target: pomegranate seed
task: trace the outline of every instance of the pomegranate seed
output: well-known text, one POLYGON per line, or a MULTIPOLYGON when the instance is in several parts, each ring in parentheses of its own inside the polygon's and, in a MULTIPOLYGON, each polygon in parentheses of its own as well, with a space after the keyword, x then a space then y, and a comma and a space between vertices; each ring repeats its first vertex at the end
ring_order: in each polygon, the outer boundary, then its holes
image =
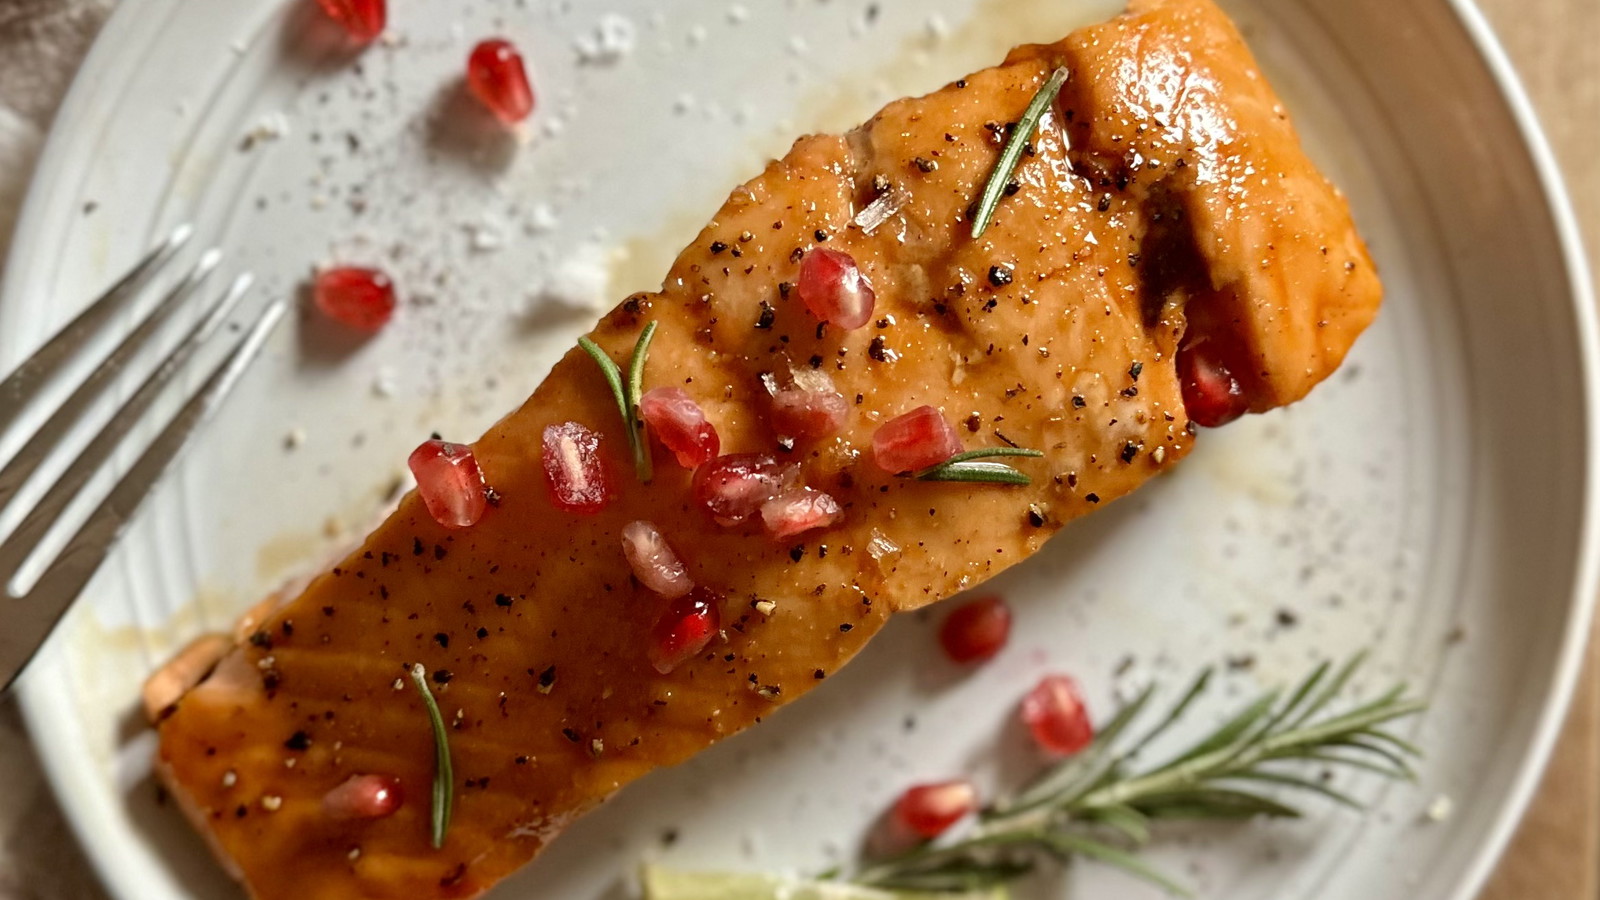
POLYGON ((1007 643, 1012 621, 1011 611, 999 597, 986 597, 966 603, 952 611, 942 623, 939 638, 946 655, 954 662, 963 664, 988 660, 996 655, 1007 643))
POLYGON ((845 398, 836 391, 811 391, 794 386, 780 391, 772 397, 772 420, 774 429, 780 437, 802 440, 815 440, 833 435, 843 427, 848 415, 849 405, 845 398))
POLYGON ((675 454, 680 465, 692 469, 716 457, 720 448, 720 440, 715 428, 706 418, 702 409, 682 388, 669 387, 652 389, 644 394, 640 401, 641 412, 651 432, 664 446, 675 454))
POLYGON ((1060 756, 1068 756, 1078 753, 1090 744, 1095 734, 1075 682, 1067 676, 1053 675, 1045 678, 1023 699, 1021 712, 1022 718, 1039 746, 1049 753, 1060 756))
POLYGON ((379 37, 385 29, 387 16, 386 0, 317 0, 326 14, 345 29, 351 38, 362 44, 369 43, 379 37))
POLYGON ((600 436, 576 421, 546 426, 543 435, 543 466, 551 499, 557 507, 566 511, 583 514, 597 513, 610 503, 611 497, 606 472, 599 452, 600 436))
POLYGON ((502 39, 490 39, 479 43, 472 52, 468 62, 467 81, 471 91, 483 105, 505 124, 513 125, 529 117, 533 111, 535 102, 522 57, 511 43, 502 39))
POLYGON ((792 487, 796 472, 792 466, 781 465, 772 457, 760 454, 738 454, 718 457, 702 465, 696 470, 693 481, 693 490, 696 500, 708 510, 717 523, 726 526, 736 525, 761 512, 763 504, 792 487))
POLYGON ((396 305, 396 298, 393 284, 386 274, 375 269, 358 267, 339 267, 322 271, 316 278, 313 294, 315 304, 325 315, 351 328, 370 332, 377 331, 390 320, 396 305))
POLYGON ((720 630, 720 598, 704 588, 695 588, 692 592, 675 600, 654 624, 648 656, 653 667, 661 674, 666 675, 702 651, 720 630))
POLYGON ((962 447, 959 435, 938 409, 931 406, 922 406, 889 421, 878 428, 873 437, 873 450, 875 462, 883 470, 892 473, 910 472, 942 463, 961 451, 962 447))
POLYGON ((786 492, 763 503, 760 508, 761 517, 769 535, 774 539, 783 540, 808 531, 833 525, 843 513, 837 501, 829 494, 806 487, 786 492))
POLYGON ((656 527, 648 521, 635 521, 624 527, 621 537, 624 554, 636 578, 648 589, 669 599, 676 599, 690 592, 694 586, 684 566, 656 527))
POLYGON ((1177 368, 1183 400, 1187 414, 1195 424, 1205 427, 1219 427, 1237 419, 1247 411, 1249 403, 1241 386, 1228 365, 1221 359, 1219 349, 1212 346, 1215 342, 1208 341, 1180 349, 1177 359, 1177 368))
POLYGON ((404 795, 400 781, 395 777, 376 775, 354 775, 325 794, 322 801, 324 811, 331 817, 337 819, 378 819, 392 815, 403 805, 404 795))
POLYGON ((936 838, 959 820, 975 811, 978 805, 977 789, 965 779, 914 786, 903 793, 894 806, 894 820, 924 840, 936 838))
POLYGON ((429 513, 441 526, 454 529, 471 527, 481 519, 487 507, 484 479, 470 446, 435 439, 424 442, 409 457, 408 464, 418 486, 418 492, 429 513))
POLYGON ((875 294, 868 280, 860 272, 854 259, 847 253, 819 246, 806 253, 801 263, 798 285, 799 298, 816 318, 846 329, 861 328, 871 320, 875 302, 875 294))

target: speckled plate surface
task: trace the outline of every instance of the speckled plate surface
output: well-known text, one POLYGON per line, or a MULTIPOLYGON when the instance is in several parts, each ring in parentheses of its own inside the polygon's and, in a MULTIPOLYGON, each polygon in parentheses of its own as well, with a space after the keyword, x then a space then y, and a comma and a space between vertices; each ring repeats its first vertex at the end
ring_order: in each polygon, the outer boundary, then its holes
MULTIPOLYGON (((1224 664, 1226 696, 1297 676, 1318 660, 1370 648, 1376 661, 1361 689, 1406 677, 1435 703, 1409 730, 1431 753, 1417 786, 1351 780, 1344 786, 1373 804, 1366 815, 1316 805, 1304 822, 1172 834, 1152 856, 1212 898, 1470 898, 1490 866, 1534 784, 1570 690, 1594 584, 1595 328, 1570 218, 1527 107, 1475 12, 1443 0, 1230 0, 1234 12, 1300 124, 1312 153, 1348 192, 1389 284, 1388 305, 1343 372, 1303 404, 1213 433, 1175 474, 1068 530, 1033 561, 997 581, 1020 618, 1014 644, 992 665, 962 676, 936 658, 927 617, 899 621, 851 668, 759 729, 634 787, 574 829, 495 897, 620 896, 635 863, 646 856, 684 865, 817 869, 852 852, 876 815, 910 780, 964 772, 994 780, 1031 765, 1008 726, 1016 697, 1047 668, 1075 672, 1099 712, 1148 679, 1179 683, 1205 664, 1224 664), (1454 815, 1434 823, 1422 814, 1446 796, 1454 815)), ((740 6, 694 0, 393 0, 391 37, 359 56, 342 51, 309 2, 123 0, 62 112, 21 226, 0 303, 0 368, 15 363, 170 225, 189 220, 275 295, 297 294, 318 262, 378 262, 396 275, 404 302, 394 326, 366 343, 345 342, 310 318, 291 322, 32 668, 21 688, 30 724, 58 793, 112 893, 133 900, 239 896, 173 810, 159 803, 135 706, 140 679, 197 632, 224 625, 265 591, 361 530, 399 478, 405 453, 428 431, 472 436, 529 392, 602 302, 648 286, 728 190, 802 130, 849 126, 886 100, 997 61, 1013 42, 1052 39, 1115 8, 1100 0, 772 0, 740 6), (497 32, 525 47, 543 104, 524 141, 498 133, 464 100, 458 76, 471 43, 497 32)), ((1038 884, 1038 896, 1156 896, 1116 873, 1086 865, 1038 884)))

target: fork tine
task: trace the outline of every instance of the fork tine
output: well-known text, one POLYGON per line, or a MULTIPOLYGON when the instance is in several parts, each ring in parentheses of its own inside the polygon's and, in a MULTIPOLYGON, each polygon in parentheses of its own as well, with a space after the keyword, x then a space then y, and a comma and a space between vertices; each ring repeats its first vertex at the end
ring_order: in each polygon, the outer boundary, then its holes
POLYGON ((147 343, 158 328, 180 304, 191 297, 221 261, 221 252, 212 249, 204 255, 189 275, 179 282, 143 320, 80 385, 51 417, 0 471, 0 513, 4 512, 22 484, 55 449, 72 426, 88 409, 91 403, 115 380, 131 357, 147 343))
POLYGON ((0 383, 0 435, 5 432, 42 385, 104 322, 120 306, 122 301, 134 293, 192 237, 193 228, 182 224, 148 253, 132 270, 90 305, 0 383))
POLYGON ((164 388, 193 354, 219 327, 229 311, 247 292, 252 282, 249 275, 239 277, 201 321, 195 325, 168 357, 152 371, 100 432, 89 443, 0 547, 0 598, 9 595, 8 585, 71 501, 103 466, 120 442, 145 413, 164 388))
POLYGON ((7 687, 93 576, 144 499, 185 446, 191 434, 218 408, 264 345, 286 310, 286 302, 280 299, 267 306, 251 328, 129 470, 73 536, 21 602, 14 624, 0 632, 0 691, 7 687))

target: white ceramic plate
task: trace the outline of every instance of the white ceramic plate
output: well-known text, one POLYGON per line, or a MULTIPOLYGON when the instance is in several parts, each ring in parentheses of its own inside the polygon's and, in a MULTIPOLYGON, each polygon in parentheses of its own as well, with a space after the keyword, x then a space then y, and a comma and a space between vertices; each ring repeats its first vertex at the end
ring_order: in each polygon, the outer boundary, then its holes
MULTIPOLYGON (((1230 5, 1300 123, 1312 153, 1349 193, 1390 288, 1386 310, 1340 374, 1302 405, 1211 434, 1180 472, 1076 526, 997 584, 1021 619, 1014 644, 997 663, 960 678, 935 657, 927 617, 899 621, 849 670, 755 732, 645 781, 582 823, 496 897, 609 897, 646 855, 685 865, 815 869, 849 853, 877 813, 910 780, 967 771, 991 780, 1027 765, 1006 727, 1015 698, 1046 668, 1075 672, 1102 716, 1120 694, 1151 678, 1180 683, 1201 666, 1250 656, 1255 666, 1227 675, 1226 697, 1302 674, 1316 659, 1373 651, 1366 691, 1404 676, 1435 703, 1408 731, 1430 751, 1419 786, 1347 782, 1374 806, 1365 816, 1316 805, 1306 821, 1172 835, 1153 856, 1212 898, 1470 898, 1527 800, 1564 709, 1593 592, 1594 324, 1569 215, 1527 106, 1476 13, 1444 0, 1233 0, 1230 5), (1453 799, 1454 815, 1434 824, 1421 815, 1439 796, 1453 799)), ((732 5, 691 0, 393 2, 393 39, 355 58, 339 51, 309 2, 123 0, 63 110, 25 214, 0 305, 0 364, 14 364, 171 224, 191 220, 272 294, 296 294, 320 261, 378 262, 394 273, 406 298, 395 325, 368 343, 342 342, 312 318, 290 323, 33 667, 22 688, 28 718, 58 794, 112 893, 142 900, 238 896, 150 782, 151 740, 133 712, 140 679, 195 633, 224 625, 251 601, 370 519, 414 443, 431 430, 470 437, 524 396, 591 317, 571 304, 648 287, 724 193, 802 130, 848 126, 893 95, 925 89, 1114 10, 1104 0, 793 0, 732 5), (462 97, 458 75, 472 41, 505 33, 527 50, 542 105, 526 145, 496 134, 462 97), (631 26, 634 47, 614 60, 586 54, 605 13, 631 26)), ((1043 896, 1156 896, 1118 874, 1087 865, 1041 887, 1043 896)))

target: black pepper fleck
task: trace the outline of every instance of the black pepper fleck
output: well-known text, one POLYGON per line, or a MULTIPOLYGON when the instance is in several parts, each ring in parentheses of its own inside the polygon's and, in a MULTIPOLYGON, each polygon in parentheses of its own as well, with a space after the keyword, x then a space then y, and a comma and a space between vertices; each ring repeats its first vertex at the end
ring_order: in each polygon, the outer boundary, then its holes
POLYGON ((991 284, 996 287, 1002 287, 1011 284, 1013 280, 1013 272, 1011 266, 1007 265, 996 265, 991 267, 988 274, 988 278, 991 284))

